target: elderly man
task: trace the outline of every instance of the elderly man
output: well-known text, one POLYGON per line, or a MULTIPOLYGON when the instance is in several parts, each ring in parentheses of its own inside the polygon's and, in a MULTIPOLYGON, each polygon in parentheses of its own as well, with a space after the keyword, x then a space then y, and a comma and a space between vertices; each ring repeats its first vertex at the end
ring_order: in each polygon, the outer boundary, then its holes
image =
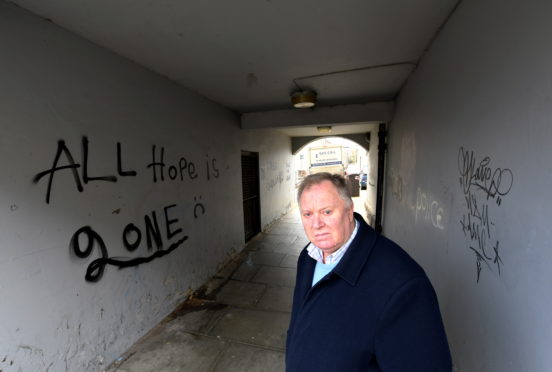
POLYGON ((303 227, 310 242, 299 256, 291 319, 286 344, 286 372, 418 371, 422 372, 452 371, 451 357, 434 289, 422 268, 393 242, 379 235, 354 211, 344 177, 319 172, 305 178, 298 190, 298 200, 303 227))

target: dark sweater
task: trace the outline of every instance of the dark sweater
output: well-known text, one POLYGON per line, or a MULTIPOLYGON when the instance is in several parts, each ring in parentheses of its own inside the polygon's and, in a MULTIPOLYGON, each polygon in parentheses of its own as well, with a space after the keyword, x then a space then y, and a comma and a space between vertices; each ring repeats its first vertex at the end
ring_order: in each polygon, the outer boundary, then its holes
POLYGON ((358 232, 351 245, 335 269, 311 288, 312 278, 316 263, 304 248, 299 257, 291 320, 286 343, 286 372, 294 372, 417 371, 423 372, 442 371, 451 371, 452 366, 450 353, 434 289, 422 268, 399 246, 377 233, 365 223, 361 216, 355 213, 355 218, 360 224, 358 232))

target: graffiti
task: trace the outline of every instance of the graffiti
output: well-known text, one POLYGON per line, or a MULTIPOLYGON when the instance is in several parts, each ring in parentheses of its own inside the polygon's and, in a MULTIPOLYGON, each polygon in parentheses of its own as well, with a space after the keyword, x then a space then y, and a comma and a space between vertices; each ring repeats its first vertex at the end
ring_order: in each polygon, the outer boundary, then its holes
POLYGON ((199 216, 199 215, 198 211, 201 210, 201 214, 204 215, 206 211, 204 206, 200 201, 202 197, 200 196, 199 195, 199 199, 196 197, 194 197, 194 202, 196 203, 194 206, 194 217, 196 220, 199 216))
POLYGON ((47 371, 53 366, 54 362, 47 363, 44 350, 33 345, 21 344, 16 347, 13 355, 9 357, 6 354, 0 361, 0 372, 16 371, 28 370, 42 370, 47 371), (29 369, 24 368, 29 367, 29 369))
POLYGON ((220 174, 216 164, 216 158, 210 159, 209 160, 209 155, 207 155, 206 164, 206 174, 208 182, 212 178, 210 177, 218 178, 220 174))
MULTIPOLYGON (((89 143, 88 139, 85 135, 82 139, 82 148, 83 158, 82 177, 84 184, 88 184, 91 181, 97 181, 116 182, 117 178, 113 175, 109 175, 93 177, 88 177, 88 163, 89 165, 88 159, 89 155, 88 144, 89 143)), ((122 168, 121 163, 121 158, 117 159, 118 168, 120 169, 122 168)), ((120 156, 120 144, 118 144, 118 156, 120 156)), ((128 171, 126 174, 129 175, 128 171)))
MULTIPOLYGON (((55 157, 51 168, 47 170, 37 173, 33 179, 33 183, 38 183, 44 176, 49 176, 46 194, 46 203, 49 204, 53 181, 55 173, 59 171, 67 170, 71 171, 78 191, 81 192, 84 190, 83 184, 87 184, 92 181, 117 182, 117 177, 113 175, 96 176, 96 177, 89 176, 89 160, 88 139, 85 135, 82 139, 82 152, 83 158, 82 165, 76 162, 72 154, 66 145, 64 140, 59 140, 55 157), (64 165, 59 165, 60 159, 63 154, 68 164, 64 165), (82 178, 78 171, 78 167, 82 169, 82 178)), ((121 148, 121 144, 117 142, 117 174, 122 177, 137 176, 135 171, 122 171, 121 148)))
POLYGON ((406 186, 403 179, 401 175, 392 168, 389 170, 390 174, 391 194, 397 201, 402 202, 403 200, 403 194, 406 187, 406 186))
POLYGON ((489 202, 494 201, 496 207, 500 207, 505 196, 511 191, 513 184, 513 172, 506 168, 491 168, 491 157, 485 157, 477 163, 474 151, 467 151, 461 146, 458 153, 458 169, 460 176, 459 181, 463 191, 466 210, 463 214, 460 223, 464 235, 468 241, 468 248, 475 255, 476 271, 476 280, 479 282, 483 268, 497 272, 500 277, 503 262, 500 253, 500 242, 496 237, 495 224, 492 219, 490 207, 494 206, 489 202))
MULTIPOLYGON (((169 209, 177 207, 176 203, 168 206, 164 207, 165 235, 165 239, 168 243, 175 238, 179 238, 170 244, 168 248, 163 249, 163 235, 160 229, 155 211, 151 211, 151 215, 145 215, 144 220, 147 250, 151 251, 155 242, 156 251, 152 254, 148 256, 129 258, 116 258, 110 257, 104 240, 91 226, 84 226, 78 229, 71 237, 69 246, 71 251, 78 257, 83 259, 90 256, 95 247, 99 249, 100 257, 94 260, 88 265, 85 276, 85 280, 91 282, 98 282, 102 277, 106 266, 110 265, 122 268, 137 266, 141 264, 150 262, 155 259, 165 256, 181 246, 188 239, 188 235, 183 235, 183 229, 172 225, 178 224, 178 218, 169 218, 169 209)), ((141 229, 132 223, 128 223, 125 227, 122 234, 124 247, 130 252, 134 252, 141 244, 143 235, 141 229)))
POLYGON ((286 161, 285 168, 286 166, 286 181, 290 181, 291 179, 291 163, 290 161, 286 161))
POLYGON ((417 224, 419 216, 425 221, 432 224, 433 227, 444 230, 443 219, 444 212, 438 201, 432 199, 424 192, 418 187, 417 193, 416 210, 415 219, 417 224))
POLYGON ((473 151, 467 152, 461 147, 459 151, 458 162, 460 176, 460 181, 465 195, 471 194, 472 189, 481 190, 486 196, 487 201, 490 198, 495 200, 499 206, 501 203, 502 197, 508 194, 513 184, 513 175, 510 169, 497 168, 493 170, 489 165, 492 160, 487 156, 476 165, 475 155, 473 151))
MULTIPOLYGON (((87 137, 83 135, 82 140, 82 163, 77 162, 66 144, 64 140, 59 140, 52 167, 36 174, 33 178, 33 183, 37 184, 42 178, 48 176, 46 192, 46 204, 50 203, 54 177, 57 172, 68 171, 72 173, 76 188, 80 192, 84 192, 84 186, 93 181, 100 181, 114 183, 118 182, 119 177, 137 177, 138 173, 136 170, 124 170, 122 158, 122 146, 119 141, 116 145, 116 174, 111 174, 99 176, 90 176, 90 168, 89 141, 87 137), (60 164, 62 156, 65 158, 65 163, 60 164)), ((161 147, 157 152, 157 145, 152 145, 152 162, 144 167, 151 170, 153 182, 173 181, 179 179, 180 181, 189 180, 196 180, 199 176, 199 171, 194 162, 189 160, 185 157, 180 157, 172 164, 167 164, 165 160, 165 148, 161 147)), ((205 177, 208 182, 213 178, 219 178, 220 174, 217 164, 217 158, 207 156, 206 163, 206 172, 205 177)))
MULTIPOLYGON (((96 248, 99 253, 99 258, 93 260, 86 269, 85 279, 90 282, 96 282, 100 280, 107 265, 115 266, 121 268, 136 266, 167 255, 182 245, 189 238, 184 233, 178 219, 170 216, 171 211, 178 205, 172 204, 163 208, 162 215, 159 219, 156 211, 146 214, 141 225, 129 223, 122 229, 122 245, 129 252, 136 252, 141 245, 150 252, 155 249, 155 253, 139 257, 110 257, 106 243, 99 233, 89 225, 79 228, 72 236, 70 240, 70 250, 79 258, 88 258, 96 248), (164 233, 160 228, 164 224, 164 233), (166 243, 170 245, 165 248, 166 243)), ((88 138, 84 135, 81 140, 82 150, 82 161, 78 163, 64 140, 59 140, 53 162, 51 167, 36 174, 33 178, 33 183, 38 184, 43 178, 47 178, 46 195, 46 204, 50 204, 55 175, 59 172, 70 172, 76 189, 82 193, 89 182, 102 182, 117 183, 120 177, 137 177, 139 172, 123 164, 123 151, 121 143, 117 142, 116 147, 116 160, 114 164, 115 171, 111 174, 97 175, 92 175, 91 169, 92 159, 88 138)), ((200 169, 194 162, 183 156, 167 160, 165 156, 165 147, 153 145, 151 149, 152 161, 144 166, 144 171, 150 170, 153 182, 194 180, 201 176, 200 169)), ((205 160, 205 180, 218 179, 220 175, 216 158, 208 155, 205 160)), ((194 198, 193 215, 196 220, 206 214, 206 208, 201 195, 194 198)), ((117 208, 110 213, 118 216, 122 208, 117 208)))
POLYGON ((121 153, 122 151, 120 142, 117 142, 117 171, 119 175, 124 176, 136 176, 137 172, 133 170, 131 171, 124 171, 122 165, 122 157, 121 153))
MULTIPOLYGON (((183 181, 185 176, 192 180, 198 177, 195 164, 192 162, 188 162, 185 157, 181 157, 178 162, 178 167, 175 165, 169 165, 167 169, 167 174, 170 180, 174 180, 178 177, 183 181)), ((165 181, 165 169, 167 165, 164 160, 164 155, 165 151, 164 147, 161 147, 158 162, 156 159, 156 146, 152 145, 152 162, 146 166, 152 169, 153 183, 158 182, 158 173, 159 175, 159 181, 165 181)))
MULTIPOLYGON (((0 362, 0 364, 6 364, 10 366, 13 366, 14 362, 14 360, 8 360, 8 358, 9 357, 5 356, 4 357, 0 362)), ((1 369, 0 367, 0 371, 4 371, 1 369)))
POLYGON ((283 182, 284 182, 284 176, 282 171, 280 171, 276 177, 271 179, 267 182, 267 186, 269 190, 273 189, 275 187, 283 182))

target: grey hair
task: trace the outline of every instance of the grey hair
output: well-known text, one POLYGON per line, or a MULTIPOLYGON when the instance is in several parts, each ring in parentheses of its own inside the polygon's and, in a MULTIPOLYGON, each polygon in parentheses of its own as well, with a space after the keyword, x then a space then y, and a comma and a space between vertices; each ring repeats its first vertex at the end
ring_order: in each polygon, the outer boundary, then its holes
POLYGON ((298 205, 303 192, 313 186, 320 184, 325 181, 328 181, 332 183, 336 189, 339 195, 345 203, 348 208, 352 208, 353 203, 347 183, 346 179, 342 176, 338 174, 331 174, 327 172, 322 172, 309 175, 303 179, 298 188, 297 195, 297 200, 298 205))

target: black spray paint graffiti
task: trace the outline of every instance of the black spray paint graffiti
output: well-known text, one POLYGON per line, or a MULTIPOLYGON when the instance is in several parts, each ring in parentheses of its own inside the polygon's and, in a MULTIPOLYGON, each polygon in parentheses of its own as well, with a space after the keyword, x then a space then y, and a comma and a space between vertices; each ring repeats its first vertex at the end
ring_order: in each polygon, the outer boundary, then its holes
POLYGON ((197 197, 194 197, 195 206, 194 207, 194 217, 196 220, 199 216, 199 212, 201 209, 201 214, 204 215, 205 213, 205 208, 203 204, 200 201, 202 197, 200 195, 199 197, 199 201, 197 197))
MULTIPOLYGON (((33 179, 33 183, 38 183, 43 177, 48 176, 48 182, 46 192, 46 204, 50 203, 54 175, 58 172, 68 170, 72 172, 76 187, 79 192, 84 192, 84 186, 92 181, 117 182, 119 177, 136 177, 138 173, 134 170, 123 170, 122 157, 122 148, 121 143, 117 142, 117 157, 116 161, 117 173, 117 177, 113 174, 93 177, 89 175, 89 141, 87 137, 83 135, 82 140, 82 164, 77 162, 63 140, 59 140, 52 167, 37 174, 33 179), (66 164, 60 165, 62 155, 64 155, 66 164), (79 167, 81 170, 81 175, 79 172, 79 167)), ((167 164, 165 161, 165 148, 161 147, 158 155, 156 149, 156 145, 152 145, 152 162, 146 165, 146 168, 151 168, 153 183, 161 182, 168 180, 172 181, 177 180, 184 181, 185 179, 194 180, 198 178, 199 174, 195 163, 186 159, 185 157, 181 157, 173 164, 167 164)), ((206 171, 205 176, 207 181, 219 177, 220 173, 217 167, 217 158, 212 158, 207 155, 205 160, 206 164, 206 171)))
MULTIPOLYGON (((137 266, 141 264, 150 262, 155 259, 165 256, 181 246, 189 237, 183 234, 183 229, 178 226, 179 219, 169 217, 169 209, 177 207, 176 203, 163 208, 165 225, 165 240, 170 243, 169 248, 163 249, 164 242, 155 211, 151 211, 151 215, 144 215, 144 224, 145 228, 143 230, 132 223, 127 224, 123 230, 122 237, 124 247, 130 252, 134 252, 141 244, 143 235, 141 231, 145 230, 147 248, 150 252, 154 247, 154 242, 156 251, 152 254, 148 256, 138 257, 133 258, 109 257, 107 247, 103 238, 94 230, 89 226, 83 226, 74 233, 70 241, 69 249, 79 258, 86 258, 90 256, 95 246, 99 248, 100 257, 94 260, 88 265, 85 276, 85 280, 91 282, 97 282, 102 278, 106 265, 110 265, 122 268, 137 266), (86 246, 83 250, 81 244, 82 241, 86 242, 86 246), (177 240, 171 242, 172 238, 177 238, 177 240)), ((197 211, 199 207, 204 215, 205 208, 202 203, 197 203, 194 207, 194 217, 198 218, 197 211)))
MULTIPOLYGON (((109 175, 96 177, 89 177, 88 172, 88 141, 87 137, 82 137, 82 153, 83 157, 82 172, 82 181, 77 169, 81 167, 80 163, 75 162, 74 158, 65 144, 65 140, 59 140, 57 149, 52 168, 38 173, 33 179, 33 183, 38 183, 42 177, 49 175, 49 177, 46 194, 46 203, 50 203, 50 198, 54 176, 56 172, 64 170, 71 170, 78 191, 81 192, 84 190, 82 183, 86 184, 93 181, 117 182, 117 177, 113 175, 109 175), (68 164, 60 166, 59 162, 62 154, 64 154, 68 164)), ((118 174, 121 176, 136 176, 136 172, 132 171, 123 171, 121 163, 121 154, 120 143, 117 143, 117 162, 118 174)))
POLYGON ((490 215, 489 206, 492 206, 491 201, 495 203, 497 207, 501 206, 504 197, 511 191, 513 184, 513 174, 511 170, 506 168, 494 168, 490 166, 491 158, 487 157, 477 162, 473 151, 467 151, 460 147, 458 155, 458 168, 460 175, 460 181, 465 199, 466 210, 460 221, 464 235, 468 238, 470 250, 474 253, 476 259, 477 281, 478 283, 483 266, 492 271, 496 269, 500 276, 502 261, 499 249, 500 243, 495 234, 495 225, 490 215))
MULTIPOLYGON (((97 246, 100 257, 92 261, 87 269, 85 277, 87 281, 96 282, 100 280, 104 272, 106 265, 112 265, 120 268, 136 266, 164 256, 181 246, 189 238, 178 225, 178 219, 169 217, 169 210, 176 207, 176 203, 163 208, 166 234, 162 235, 155 210, 144 216, 143 229, 132 223, 127 224, 123 230, 122 237, 123 245, 127 251, 132 252, 136 251, 144 240, 148 251, 156 249, 154 253, 144 257, 126 258, 114 258, 109 256, 107 245, 99 233, 89 226, 83 226, 74 233, 70 240, 70 249, 78 258, 88 258, 97 246), (170 244, 168 248, 164 248, 164 242, 170 244)), ((118 142, 116 149, 116 174, 111 174, 100 176, 91 176, 89 170, 89 139, 83 135, 82 140, 82 163, 77 162, 63 139, 59 140, 52 167, 35 175, 33 180, 35 184, 48 175, 48 181, 46 191, 46 204, 50 203, 54 177, 60 171, 70 171, 73 177, 75 186, 79 192, 84 192, 84 186, 93 181, 99 181, 116 183, 120 177, 138 177, 138 172, 123 166, 122 146, 118 142)), ((180 156, 177 161, 165 162, 165 147, 160 147, 158 152, 156 145, 152 145, 152 162, 146 165, 145 170, 150 168, 153 182, 194 180, 200 177, 200 171, 194 162, 180 156)), ((220 174, 217 164, 217 159, 207 155, 205 161, 205 180, 218 179, 220 174)), ((193 214, 195 219, 206 214, 206 209, 201 196, 194 197, 193 214)), ((117 209, 112 213, 119 214, 121 209, 117 209)))

